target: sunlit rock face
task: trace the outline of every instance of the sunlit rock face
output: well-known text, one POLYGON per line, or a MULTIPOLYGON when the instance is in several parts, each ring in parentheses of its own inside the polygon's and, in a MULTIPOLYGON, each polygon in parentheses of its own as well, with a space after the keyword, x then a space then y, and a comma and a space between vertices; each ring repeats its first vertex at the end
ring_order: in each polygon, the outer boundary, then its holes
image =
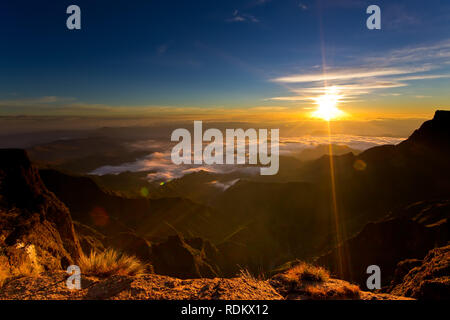
POLYGON ((0 154, 0 265, 4 273, 14 274, 18 272, 36 273, 47 270, 60 270, 77 261, 81 251, 73 226, 69 211, 66 207, 54 194, 47 190, 40 177, 37 170, 32 166, 25 152, 17 149, 1 149, 0 154))

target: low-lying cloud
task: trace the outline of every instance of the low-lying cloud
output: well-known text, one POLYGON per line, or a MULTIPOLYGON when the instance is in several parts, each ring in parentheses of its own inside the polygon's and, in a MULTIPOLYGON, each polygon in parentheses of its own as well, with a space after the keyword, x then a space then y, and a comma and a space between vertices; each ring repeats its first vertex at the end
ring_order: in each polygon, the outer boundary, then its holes
POLYGON ((144 158, 136 160, 135 162, 126 163, 116 166, 103 166, 91 172, 90 174, 98 175, 113 174, 118 174, 124 172, 137 172, 148 171, 147 179, 151 182, 156 181, 167 181, 183 177, 183 176, 194 172, 203 171, 214 173, 225 174, 238 171, 244 174, 251 175, 259 174, 259 168, 234 165, 175 165, 171 160, 171 154, 170 150, 165 152, 155 152, 144 158))
MULTIPOLYGON (((116 174, 124 172, 149 172, 147 178, 150 182, 163 181, 168 181, 182 177, 193 172, 204 171, 219 174, 226 174, 238 172, 244 175, 255 175, 259 174, 259 166, 231 165, 175 165, 171 160, 171 149, 165 144, 156 140, 147 140, 134 143, 130 147, 134 149, 139 148, 145 149, 145 147, 153 149, 164 147, 166 149, 160 151, 154 152, 145 157, 135 161, 115 166, 103 166, 98 168, 90 173, 95 175, 116 174)), ((331 137, 327 136, 306 136, 298 137, 280 138, 280 154, 288 156, 308 148, 313 148, 330 142, 339 145, 345 145, 353 149, 360 150, 364 150, 375 146, 389 144, 397 144, 405 138, 383 137, 377 137, 346 135, 332 135, 331 137)), ((212 181, 213 185, 223 190, 225 190, 238 181, 236 179, 228 182, 212 181)), ((250 143, 256 143, 256 141, 250 141, 250 143)))

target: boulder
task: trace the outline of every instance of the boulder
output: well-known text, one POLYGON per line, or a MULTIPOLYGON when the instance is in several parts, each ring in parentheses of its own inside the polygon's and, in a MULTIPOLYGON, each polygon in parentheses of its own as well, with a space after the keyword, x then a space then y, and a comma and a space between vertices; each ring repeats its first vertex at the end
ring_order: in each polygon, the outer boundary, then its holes
POLYGON ((402 295, 419 299, 433 300, 440 299, 446 300, 450 299, 450 245, 434 249, 428 253, 420 265, 411 269, 404 278, 402 282, 394 287, 391 293, 397 295, 402 295))

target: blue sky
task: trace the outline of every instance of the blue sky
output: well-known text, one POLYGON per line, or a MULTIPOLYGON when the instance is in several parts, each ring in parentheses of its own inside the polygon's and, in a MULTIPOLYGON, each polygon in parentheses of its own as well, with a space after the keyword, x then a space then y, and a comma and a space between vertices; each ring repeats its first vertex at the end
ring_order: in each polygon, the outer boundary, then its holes
POLYGON ((322 94, 324 69, 327 75, 327 84, 338 86, 345 94, 349 110, 380 109, 408 110, 449 106, 450 46, 450 0, 420 0, 326 0, 172 1, 79 1, 5 1, 0 5, 0 106, 0 114, 44 113, 59 110, 77 110, 81 113, 93 109, 120 110, 124 112, 138 108, 202 108, 213 107, 225 109, 271 107, 308 109, 313 95, 322 94), (80 6, 82 14, 82 30, 72 32, 66 28, 66 7, 72 4, 80 6), (382 12, 382 30, 366 29, 366 7, 371 4, 380 5, 382 12))

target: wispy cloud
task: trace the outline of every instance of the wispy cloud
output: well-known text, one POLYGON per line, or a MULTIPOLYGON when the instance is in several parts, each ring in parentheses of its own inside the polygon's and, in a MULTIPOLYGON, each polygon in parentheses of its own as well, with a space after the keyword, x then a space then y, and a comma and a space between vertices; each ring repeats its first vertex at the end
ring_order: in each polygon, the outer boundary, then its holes
POLYGON ((450 38, 439 42, 410 47, 412 46, 392 50, 382 55, 364 57, 362 63, 375 64, 382 66, 397 64, 426 63, 438 64, 448 62, 450 55, 450 38))
POLYGON ((305 74, 299 74, 276 78, 271 81, 277 82, 288 83, 294 83, 313 82, 335 80, 347 80, 365 78, 371 78, 383 76, 388 76, 406 74, 421 72, 430 70, 424 66, 423 68, 411 68, 407 69, 397 68, 384 68, 380 69, 370 68, 350 68, 338 70, 330 70, 330 72, 320 72, 305 74))
POLYGON ((239 12, 239 10, 235 9, 232 15, 232 18, 227 19, 228 22, 249 22, 256 23, 260 21, 254 16, 250 14, 247 14, 239 12))
POLYGON ((415 26, 419 25, 423 22, 418 14, 410 10, 408 6, 404 4, 389 3, 384 11, 384 16, 383 20, 387 29, 399 29, 410 28, 411 26, 415 26))
POLYGON ((298 4, 298 6, 299 8, 304 11, 308 10, 308 6, 305 4, 301 2, 298 4))
POLYGON ((346 67, 326 67, 321 71, 316 70, 299 74, 292 74, 273 78, 269 81, 282 84, 287 87, 292 95, 273 97, 269 100, 284 101, 310 101, 325 93, 328 87, 333 86, 344 98, 341 102, 351 101, 358 96, 370 94, 376 91, 409 86, 411 81, 421 81, 437 79, 450 78, 450 73, 445 69, 446 63, 450 57, 450 39, 433 44, 397 49, 387 52, 382 55, 354 59, 354 66, 346 67))
MULTIPOLYGON (((397 144, 406 139, 405 138, 376 136, 364 136, 341 134, 337 135, 332 135, 331 138, 334 144, 347 146, 357 150, 365 150, 375 146, 390 144, 397 144)), ((325 145, 329 143, 330 136, 326 135, 322 136, 311 136, 289 137, 280 137, 280 154, 287 155, 291 155, 305 149, 316 147, 320 145, 325 145)))
POLYGON ((416 75, 412 76, 400 77, 396 78, 396 80, 401 81, 407 81, 420 80, 437 79, 446 78, 450 78, 450 76, 449 74, 445 75, 443 74, 441 75, 416 75))
MULTIPOLYGON (((136 160, 135 162, 126 163, 116 166, 103 166, 89 173, 94 175, 115 174, 128 171, 133 172, 151 171, 147 176, 148 181, 168 181, 182 177, 187 174, 200 171, 204 171, 214 173, 225 174, 238 171, 244 174, 254 175, 259 173, 259 167, 248 167, 236 165, 176 165, 171 160, 171 151, 162 151, 158 152, 154 152, 145 158, 136 160)), ((219 185, 222 189, 226 188, 225 183, 221 186, 219 185)), ((228 187, 235 183, 230 181, 228 187)))

